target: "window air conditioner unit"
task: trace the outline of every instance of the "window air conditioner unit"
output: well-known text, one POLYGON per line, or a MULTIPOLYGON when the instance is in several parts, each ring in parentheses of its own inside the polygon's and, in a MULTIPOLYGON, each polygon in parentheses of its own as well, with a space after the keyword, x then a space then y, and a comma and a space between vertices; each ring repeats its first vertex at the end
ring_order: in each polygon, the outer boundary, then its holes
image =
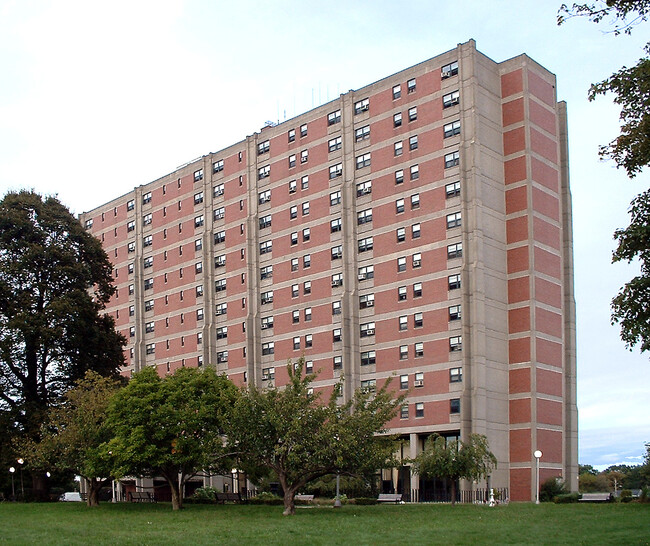
POLYGON ((444 71, 443 73, 442 71, 441 79, 445 79, 450 77, 451 75, 451 71, 444 71))
POLYGON ((373 335, 375 334, 375 330, 373 329, 368 329, 367 328, 366 333, 368 336, 373 335))
POLYGON ((371 188, 369 187, 365 188, 363 188, 362 193, 365 194, 370 194, 371 192, 371 188))
POLYGON ((369 105, 363 105, 360 110, 360 111, 364 112, 362 111, 368 111, 369 109, 369 105))
POLYGON ((423 380, 416 380, 414 381, 414 385, 415 387, 419 387, 423 386, 423 380))
POLYGON ((364 274, 359 274, 358 276, 358 280, 361 281, 365 280, 366 279, 366 275, 364 274))
POLYGON ((366 303, 366 307, 373 307, 374 305, 374 301, 367 301, 366 303))
POLYGON ((414 260, 413 263, 413 267, 420 267, 421 263, 420 260, 414 260))

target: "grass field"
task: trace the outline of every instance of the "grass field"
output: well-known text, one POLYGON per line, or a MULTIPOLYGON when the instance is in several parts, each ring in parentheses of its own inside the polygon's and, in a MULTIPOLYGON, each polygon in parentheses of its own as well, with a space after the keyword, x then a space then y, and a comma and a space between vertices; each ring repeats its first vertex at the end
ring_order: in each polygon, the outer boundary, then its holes
POLYGON ((474 505, 413 505, 345 506, 338 510, 327 507, 300 507, 292 518, 282 517, 282 506, 189 505, 179 512, 172 512, 170 504, 102 504, 99 508, 89 509, 80 503, 18 504, 0 503, 0 544, 117 544, 121 545, 138 544, 239 544, 283 544, 351 544, 355 546, 367 544, 597 544, 650 544, 650 504, 541 504, 514 504, 492 508, 474 505))

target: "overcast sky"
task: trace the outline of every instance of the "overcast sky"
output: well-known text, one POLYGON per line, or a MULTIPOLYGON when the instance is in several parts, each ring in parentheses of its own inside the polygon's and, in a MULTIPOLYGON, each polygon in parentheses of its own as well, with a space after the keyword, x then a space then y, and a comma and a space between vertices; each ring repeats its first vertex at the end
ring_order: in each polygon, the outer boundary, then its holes
POLYGON ((648 25, 638 27, 631 37, 606 34, 607 27, 576 18, 558 29, 555 14, 561 1, 546 0, 364 1, 218 1, 174 1, 0 0, 0 197, 10 189, 31 188, 45 194, 55 194, 75 213, 86 211, 168 173, 187 161, 234 143, 259 130, 266 120, 283 121, 331 99, 446 51, 473 37, 480 51, 499 62, 524 52, 558 76, 558 98, 568 102, 578 330, 578 398, 580 422, 580 462, 597 465, 641 462, 645 442, 650 440, 650 365, 647 355, 627 351, 610 322, 610 301, 620 286, 637 271, 634 266, 610 265, 614 229, 627 225, 629 200, 648 187, 648 170, 631 182, 610 163, 598 162, 597 147, 617 136, 618 110, 607 97, 590 104, 586 99, 589 84, 603 79, 623 65, 632 66, 641 56, 648 25))

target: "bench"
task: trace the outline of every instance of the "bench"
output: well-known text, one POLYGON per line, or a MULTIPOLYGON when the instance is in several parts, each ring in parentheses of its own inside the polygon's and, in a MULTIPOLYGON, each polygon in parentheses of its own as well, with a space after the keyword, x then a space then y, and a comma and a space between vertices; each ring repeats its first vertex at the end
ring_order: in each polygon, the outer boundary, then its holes
POLYGON ((580 502, 610 502, 611 498, 611 493, 583 493, 581 499, 580 497, 580 502))
POLYGON ((298 494, 294 496, 294 500, 299 501, 310 502, 314 500, 314 495, 304 495, 298 494))
POLYGON ((216 494, 217 502, 222 503, 229 502, 233 502, 237 503, 239 502, 244 502, 239 493, 233 492, 217 492, 216 494))
POLYGON ((140 492, 129 492, 129 497, 131 502, 149 502, 153 503, 156 502, 154 497, 151 493, 142 491, 140 492))
POLYGON ((381 503, 382 502, 392 502, 397 504, 397 503, 401 502, 402 498, 402 494, 379 494, 377 501, 381 503))

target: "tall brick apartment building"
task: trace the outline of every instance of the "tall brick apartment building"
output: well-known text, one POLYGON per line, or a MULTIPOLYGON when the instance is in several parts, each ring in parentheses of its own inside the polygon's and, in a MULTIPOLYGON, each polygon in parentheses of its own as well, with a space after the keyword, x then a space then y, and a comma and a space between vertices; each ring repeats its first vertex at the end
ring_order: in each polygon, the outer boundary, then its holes
MULTIPOLYGON (((154 365, 162 375, 183 366, 213 366, 239 384, 282 385, 286 380, 286 361, 304 354, 309 370, 320 371, 315 386, 326 393, 343 373, 346 399, 359 387, 374 389, 392 375, 397 389, 410 389, 408 403, 389 427, 404 438, 404 457, 415 456, 430 433, 465 438, 472 432, 486 434, 500 464, 490 479, 494 487, 508 487, 512 500, 529 500, 535 496, 535 449, 541 449, 541 478, 562 475, 574 490, 577 485, 576 367, 571 218, 565 104, 556 102, 555 76, 523 54, 498 64, 480 53, 471 41, 278 125, 266 127, 227 148, 179 167, 176 171, 82 215, 80 220, 100 239, 114 264, 118 291, 108 307, 128 341, 126 374, 154 365)), ((404 467, 392 479, 403 490, 428 487, 404 467)))

